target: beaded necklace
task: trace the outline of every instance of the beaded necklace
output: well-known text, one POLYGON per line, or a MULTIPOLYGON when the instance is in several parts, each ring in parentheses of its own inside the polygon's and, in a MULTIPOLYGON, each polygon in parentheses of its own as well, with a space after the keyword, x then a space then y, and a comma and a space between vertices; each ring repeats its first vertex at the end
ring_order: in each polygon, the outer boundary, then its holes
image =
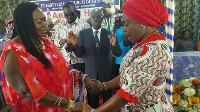
POLYGON ((142 40, 142 41, 141 40, 138 44, 140 43, 153 36, 157 33, 159 32, 157 30, 153 32, 142 40))
POLYGON ((153 36, 157 33, 159 32, 157 30, 151 33, 151 34, 146 37, 141 41, 137 43, 136 42, 135 48, 139 46, 140 45, 149 38, 153 36))

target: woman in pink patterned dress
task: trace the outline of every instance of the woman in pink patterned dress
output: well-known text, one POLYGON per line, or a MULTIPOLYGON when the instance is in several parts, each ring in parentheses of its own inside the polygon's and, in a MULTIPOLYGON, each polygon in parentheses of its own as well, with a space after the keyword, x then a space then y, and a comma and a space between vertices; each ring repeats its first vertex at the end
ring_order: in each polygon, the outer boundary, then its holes
POLYGON ((165 84, 167 76, 170 74, 170 67, 171 59, 169 47, 167 46, 165 38, 165 34, 159 32, 156 28, 168 20, 168 14, 165 7, 160 3, 156 0, 127 0, 123 5, 123 14, 122 19, 125 23, 124 24, 124 33, 132 43, 136 43, 129 51, 123 59, 120 68, 120 76, 119 76, 112 80, 103 84, 99 83, 103 90, 115 88, 120 86, 120 88, 114 96, 112 97, 105 103, 97 109, 93 109, 89 106, 83 103, 83 112, 115 112, 127 104, 133 106, 133 112, 173 112, 172 106, 166 96, 165 89, 165 84))
POLYGON ((13 109, 17 112, 63 112, 72 110, 75 111, 81 111, 82 107, 81 103, 75 102, 72 100, 70 100, 74 98, 72 91, 71 77, 76 77, 75 80, 84 81, 86 85, 90 85, 94 84, 89 77, 87 77, 80 72, 70 67, 70 64, 67 63, 61 54, 56 46, 49 40, 45 36, 46 20, 45 16, 39 7, 34 3, 29 2, 20 4, 15 10, 14 13, 14 25, 18 35, 11 40, 5 47, 2 54, 0 62, 0 67, 3 74, 3 82, 2 89, 7 103, 12 105, 13 109))

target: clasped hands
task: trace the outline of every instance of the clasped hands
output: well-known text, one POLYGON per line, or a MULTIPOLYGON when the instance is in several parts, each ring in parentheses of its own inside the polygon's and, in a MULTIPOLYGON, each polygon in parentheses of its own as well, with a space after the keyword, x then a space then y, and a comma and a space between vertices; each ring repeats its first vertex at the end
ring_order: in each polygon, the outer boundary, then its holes
POLYGON ((91 79, 89 78, 85 80, 85 86, 88 91, 93 94, 96 94, 100 92, 101 91, 105 90, 105 87, 103 83, 98 80, 94 79, 91 79))
MULTIPOLYGON (((86 77, 81 80, 84 81, 86 89, 87 89, 90 93, 95 94, 103 90, 105 90, 104 85, 104 84, 99 81, 95 79, 91 79, 88 77, 86 77)), ((80 102, 75 102, 75 106, 76 105, 74 109, 73 108, 72 112, 91 112, 92 108, 93 107, 91 107, 87 104, 80 102)))

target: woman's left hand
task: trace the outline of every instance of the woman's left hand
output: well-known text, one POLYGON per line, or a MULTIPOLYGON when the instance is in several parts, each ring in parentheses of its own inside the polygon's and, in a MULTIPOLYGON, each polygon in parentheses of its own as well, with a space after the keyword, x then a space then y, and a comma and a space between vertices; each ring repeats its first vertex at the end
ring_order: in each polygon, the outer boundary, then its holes
POLYGON ((82 106, 83 108, 82 112, 91 112, 92 108, 92 106, 91 108, 88 104, 84 104, 83 102, 82 106))
POLYGON ((109 39, 111 44, 113 47, 117 46, 117 42, 116 35, 115 33, 112 33, 112 38, 109 34, 108 37, 109 39))

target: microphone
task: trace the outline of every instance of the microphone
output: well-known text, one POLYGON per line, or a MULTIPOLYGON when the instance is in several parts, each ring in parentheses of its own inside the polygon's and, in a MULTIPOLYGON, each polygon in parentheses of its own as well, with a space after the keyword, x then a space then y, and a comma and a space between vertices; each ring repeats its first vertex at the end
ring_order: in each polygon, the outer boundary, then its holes
MULTIPOLYGON (((0 110, 6 106, 6 102, 3 94, 1 86, 3 84, 0 82, 0 110)), ((2 73, 0 71, 0 79, 1 81, 2 75, 2 73)))

